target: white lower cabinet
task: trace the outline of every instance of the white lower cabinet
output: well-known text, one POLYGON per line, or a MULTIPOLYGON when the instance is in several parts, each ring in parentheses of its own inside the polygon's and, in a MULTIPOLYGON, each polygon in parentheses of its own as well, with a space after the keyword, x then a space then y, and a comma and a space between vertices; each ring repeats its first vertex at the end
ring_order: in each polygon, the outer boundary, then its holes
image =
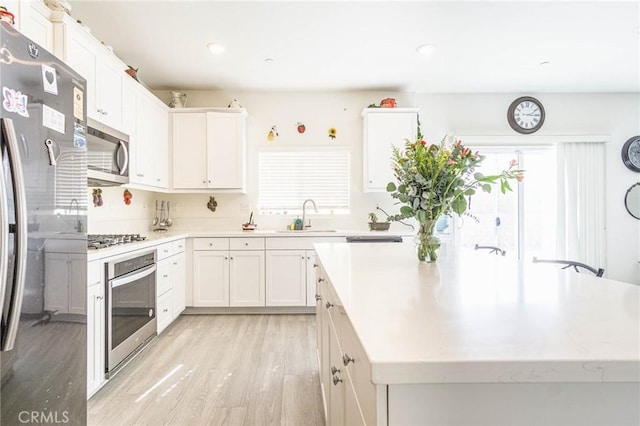
POLYGON ((87 396, 90 397, 101 387, 105 380, 105 301, 104 296, 105 288, 103 278, 103 263, 99 261, 88 262, 87 269, 88 286, 87 293, 87 396))
MULTIPOLYGON (((329 426, 344 425, 353 425, 380 424, 378 409, 378 390, 371 380, 371 366, 350 322, 345 313, 340 301, 333 291, 327 278, 322 269, 318 268, 316 284, 318 295, 316 308, 319 369, 323 397, 325 404, 325 417, 329 426)), ((385 387, 380 387, 383 394, 385 387)))
POLYGON ((265 263, 264 238, 195 238, 194 242, 193 263, 193 279, 194 283, 193 296, 195 307, 240 307, 265 306, 265 263))
POLYGON ((178 317, 185 307, 185 272, 184 268, 185 256, 184 252, 185 240, 179 240, 160 244, 156 249, 157 255, 156 288, 157 302, 156 310, 157 316, 157 332, 160 333, 178 317))
POLYGON ((86 310, 87 290, 85 278, 87 275, 87 266, 86 255, 69 253, 45 252, 45 259, 44 309, 59 314, 71 314, 86 315, 86 310))
POLYGON ((266 272, 266 306, 306 306, 307 302, 306 287, 306 256, 304 250, 273 250, 267 251, 266 272))

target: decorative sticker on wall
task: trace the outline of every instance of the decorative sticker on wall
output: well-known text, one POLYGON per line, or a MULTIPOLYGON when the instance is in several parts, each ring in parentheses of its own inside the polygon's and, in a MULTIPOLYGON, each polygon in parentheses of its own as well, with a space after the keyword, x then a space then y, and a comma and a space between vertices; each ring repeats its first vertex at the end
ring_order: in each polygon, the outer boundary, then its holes
POLYGON ((337 134, 337 129, 335 127, 331 127, 330 129, 329 127, 328 134, 329 138, 334 139, 336 138, 337 134))
POLYGON ((124 202, 126 205, 130 205, 133 197, 132 193, 127 189, 125 189, 123 193, 124 202))
POLYGON ((271 127, 271 129, 268 134, 267 139, 270 141, 274 141, 275 138, 279 136, 278 133, 276 126, 275 125, 271 127))
POLYGON ((304 124, 300 122, 296 122, 298 123, 296 124, 298 133, 303 134, 306 130, 306 128, 304 124))
POLYGON ((103 204, 102 193, 102 189, 98 188, 97 189, 93 189, 92 194, 94 207, 101 207, 103 204))
POLYGON ((210 211, 215 212, 218 204, 214 197, 212 196, 210 196, 207 205, 207 207, 210 211))

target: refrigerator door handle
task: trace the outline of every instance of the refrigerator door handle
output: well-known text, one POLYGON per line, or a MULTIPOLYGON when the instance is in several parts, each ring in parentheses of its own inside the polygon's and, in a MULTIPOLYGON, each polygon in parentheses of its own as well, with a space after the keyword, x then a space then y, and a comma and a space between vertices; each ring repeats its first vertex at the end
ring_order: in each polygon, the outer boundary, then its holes
POLYGON ((0 319, 4 304, 5 292, 7 284, 8 266, 8 247, 9 231, 8 208, 8 203, 6 183, 4 171, 4 164, 2 160, 1 149, 0 147, 0 319))
POLYGON ((16 224, 15 225, 15 236, 16 246, 15 259, 14 286, 11 296, 11 303, 8 311, 6 328, 1 342, 3 351, 8 351, 13 349, 17 333, 21 311, 26 274, 27 247, 27 215, 26 192, 18 141, 12 119, 4 118, 2 122, 2 128, 6 144, 13 185, 16 224))
POLYGON ((118 151, 122 150, 122 151, 124 155, 124 163, 121 167, 119 163, 119 158, 116 154, 116 159, 117 165, 120 169, 119 174, 124 176, 127 172, 128 167, 129 163, 129 155, 127 146, 123 141, 119 141, 119 146, 118 151))

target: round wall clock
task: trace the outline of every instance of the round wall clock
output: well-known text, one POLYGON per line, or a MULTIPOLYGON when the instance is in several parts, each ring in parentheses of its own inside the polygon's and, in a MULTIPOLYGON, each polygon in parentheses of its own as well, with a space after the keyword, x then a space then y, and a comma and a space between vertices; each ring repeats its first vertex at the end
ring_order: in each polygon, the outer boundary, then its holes
POLYGON ((507 115, 509 125, 516 131, 523 134, 530 134, 535 132, 541 128, 545 119, 545 111, 540 101, 533 97, 525 96, 514 100, 509 107, 507 115))
POLYGON ((627 168, 635 172, 640 172, 640 136, 634 136, 627 140, 623 146, 621 152, 623 162, 627 168))

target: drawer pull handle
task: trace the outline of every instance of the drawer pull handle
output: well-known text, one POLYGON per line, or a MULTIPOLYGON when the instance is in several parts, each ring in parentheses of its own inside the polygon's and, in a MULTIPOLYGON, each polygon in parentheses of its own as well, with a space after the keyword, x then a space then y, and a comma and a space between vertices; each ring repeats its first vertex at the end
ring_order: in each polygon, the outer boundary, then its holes
POLYGON ((105 297, 101 296, 96 296, 97 301, 98 300, 101 300, 105 297))
POLYGON ((321 296, 318 294, 315 295, 315 300, 318 301, 322 300, 321 299, 321 296))
POLYGON ((318 278, 318 282, 320 283, 325 281, 325 279, 323 278, 318 278))
POLYGON ((313 266, 313 268, 317 268, 318 266, 319 265, 314 263, 313 266))
POLYGON ((213 243, 209 243, 209 246, 213 246, 213 243))
POLYGON ((331 370, 332 375, 334 375, 339 372, 340 372, 340 369, 337 369, 334 365, 333 367, 332 365, 331 370))
POLYGON ((303 256, 301 256, 301 259, 303 260, 306 258, 303 256))
POLYGON ((228 260, 228 257, 226 256, 223 258, 226 260, 228 260))
POLYGON ((344 366, 346 366, 351 362, 355 362, 354 358, 350 357, 346 352, 343 356, 343 362, 344 366))
POLYGON ((333 377, 333 384, 336 385, 341 382, 342 382, 342 379, 338 378, 340 377, 334 376, 333 377))
POLYGON ((178 262, 173 262, 173 265, 176 266, 178 265, 178 262))
POLYGON ((334 306, 333 304, 332 304, 328 301, 327 300, 325 307, 328 309, 334 306))
POLYGON ((163 274, 163 278, 168 278, 168 274, 163 274))
POLYGON ((168 308, 166 308, 162 310, 164 311, 162 312, 166 312, 164 313, 168 312, 168 308))
POLYGON ((248 246, 249 245, 248 242, 245 242, 245 246, 248 246))

